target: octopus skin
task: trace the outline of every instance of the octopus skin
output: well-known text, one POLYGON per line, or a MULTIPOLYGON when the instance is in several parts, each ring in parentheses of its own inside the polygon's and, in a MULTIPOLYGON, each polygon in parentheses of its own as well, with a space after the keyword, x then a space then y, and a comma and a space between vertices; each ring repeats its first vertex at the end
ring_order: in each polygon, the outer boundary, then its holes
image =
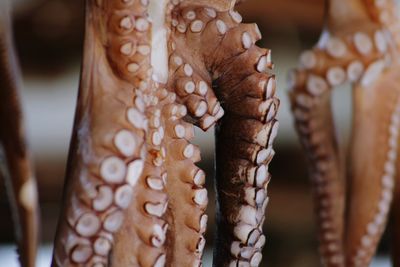
MULTIPOLYGON (((324 266, 369 266, 385 227, 393 198, 397 199, 394 205, 398 205, 398 191, 394 194, 396 182, 396 170, 400 121, 400 67, 397 56, 399 51, 399 21, 394 1, 355 1, 328 0, 326 27, 317 45, 311 50, 301 53, 299 68, 290 74, 289 81, 292 89, 290 93, 296 128, 308 158, 314 197, 321 256, 324 266), (349 81, 353 86, 353 129, 347 161, 336 137, 330 103, 331 89, 349 81)), ((395 223, 399 224, 398 209, 393 208, 395 223)), ((393 236, 396 241, 399 237, 396 228, 393 236)), ((394 266, 400 266, 397 260, 394 266)))
POLYGON ((24 133, 23 118, 19 97, 19 91, 21 87, 20 72, 15 52, 13 46, 11 23, 9 11, 9 4, 7 0, 0 4, 0 98, 2 102, 0 106, 0 150, 0 175, 5 181, 15 226, 19 258, 21 265, 29 267, 35 266, 36 253, 38 240, 38 226, 39 222, 38 209, 37 188, 26 140, 24 133))
POLYGON ((275 95, 275 78, 271 70, 273 66, 270 50, 258 48, 254 43, 262 37, 255 24, 244 24, 240 15, 234 9, 235 1, 219 0, 172 0, 86 0, 86 26, 82 72, 64 191, 63 204, 56 235, 52 266, 202 266, 201 259, 205 244, 204 234, 207 224, 206 206, 208 201, 204 171, 194 164, 200 160, 200 149, 189 141, 194 137, 194 125, 206 131, 216 123, 217 152, 218 230, 214 266, 258 266, 262 257, 261 250, 266 240, 261 229, 265 218, 264 210, 268 202, 267 187, 269 180, 268 165, 274 153, 272 144, 277 132, 278 123, 275 118, 279 103, 275 95))

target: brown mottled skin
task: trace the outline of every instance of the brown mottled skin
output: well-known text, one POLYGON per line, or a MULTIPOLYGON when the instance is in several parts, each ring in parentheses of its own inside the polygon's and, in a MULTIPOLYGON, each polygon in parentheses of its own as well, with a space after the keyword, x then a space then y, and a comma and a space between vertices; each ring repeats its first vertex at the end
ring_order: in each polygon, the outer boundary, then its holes
MULTIPOLYGON (((400 20, 396 17, 394 1, 331 0, 327 1, 326 28, 318 44, 311 50, 302 54, 299 68, 291 74, 291 86, 293 90, 290 93, 296 128, 308 157, 315 202, 321 258, 325 266, 369 266, 385 227, 390 207, 394 198, 394 239, 397 240, 398 213, 396 209, 398 205, 398 190, 394 191, 395 181, 395 167, 397 161, 400 102, 400 66, 397 58, 398 48, 398 27, 400 20), (331 89, 345 82, 351 82, 353 86, 353 130, 350 143, 348 161, 343 155, 342 148, 336 138, 330 103, 331 89)), ((397 244, 393 251, 398 251, 397 244)), ((395 260, 395 267, 400 264, 395 260)))
POLYGON ((200 0, 166 1, 165 20, 161 22, 166 30, 167 76, 165 81, 159 71, 162 62, 160 57, 153 63, 152 52, 163 51, 152 45, 152 29, 158 29, 158 19, 150 20, 152 11, 146 0, 118 0, 104 1, 86 0, 86 29, 82 72, 73 134, 67 171, 63 206, 56 235, 52 266, 201 266, 201 259, 205 243, 207 192, 204 186, 204 172, 194 164, 200 160, 200 148, 189 143, 194 134, 193 124, 206 131, 222 118, 217 124, 217 184, 219 208, 217 217, 218 223, 217 245, 215 251, 214 266, 259 265, 265 238, 262 233, 262 226, 265 219, 264 211, 268 201, 266 189, 270 178, 267 167, 273 155, 272 144, 277 132, 278 123, 275 118, 279 103, 275 96, 275 78, 271 73, 272 64, 269 50, 259 48, 253 44, 262 37, 255 24, 242 24, 240 15, 234 11, 235 1, 221 0, 200 0))
POLYGON ((15 52, 13 46, 12 33, 8 3, 6 0, 0 4, 0 97, 1 101, 0 110, 0 146, 1 161, 0 172, 0 176, 5 180, 14 218, 15 228, 18 246, 18 252, 21 265, 29 267, 35 266, 36 254, 38 239, 38 226, 39 220, 36 187, 36 183, 26 142, 24 131, 22 114, 19 97, 19 90, 21 86, 21 76, 15 52))

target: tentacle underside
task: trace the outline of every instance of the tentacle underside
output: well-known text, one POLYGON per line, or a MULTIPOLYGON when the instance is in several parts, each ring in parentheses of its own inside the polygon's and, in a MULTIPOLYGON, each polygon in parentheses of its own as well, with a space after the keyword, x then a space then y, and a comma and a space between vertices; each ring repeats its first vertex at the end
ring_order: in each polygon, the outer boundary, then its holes
MULTIPOLYGON (((144 113, 146 105, 151 106, 148 110, 149 114, 153 107, 150 83, 150 56, 136 52, 138 46, 148 47, 149 39, 149 24, 146 7, 137 2, 101 1, 87 0, 86 5, 86 27, 83 66, 74 128, 67 170, 64 204, 56 235, 52 266, 107 266, 111 263, 121 261, 128 257, 132 265, 145 258, 146 254, 126 253, 129 249, 149 245, 145 238, 153 233, 140 231, 142 224, 148 225, 150 232, 160 220, 154 216, 146 216, 142 206, 151 193, 141 176, 142 171, 150 173, 153 171, 146 159, 145 135, 148 131, 147 121, 144 113), (136 209, 130 202, 135 197, 139 211, 127 217, 125 210, 136 209), (118 247, 118 238, 131 237, 126 248, 118 247), (125 227, 124 223, 132 219, 143 219, 132 227, 125 227), (140 62, 141 68, 139 72, 134 74, 132 70, 134 62, 140 62), (115 256, 110 258, 110 249, 115 256), (136 25, 131 22, 136 18, 136 25), (125 255, 121 252, 123 248, 125 255)), ((154 200, 162 200, 162 195, 155 194, 154 200)), ((152 256, 153 251, 149 249, 148 255, 152 256)))
POLYGON ((1 176, 5 178, 11 206, 15 221, 19 255, 22 266, 35 266, 36 254, 38 239, 38 229, 39 217, 36 181, 34 175, 26 142, 24 131, 22 113, 19 99, 20 79, 20 72, 12 41, 11 26, 9 10, 6 2, 0 4, 0 98, 2 102, 0 106, 0 152, 2 166, 0 166, 1 176))
POLYGON ((343 160, 340 153, 335 133, 333 117, 331 109, 331 92, 327 90, 327 84, 321 79, 317 85, 319 77, 301 72, 297 74, 298 78, 297 84, 291 95, 292 108, 295 119, 295 125, 300 138, 301 143, 306 151, 309 163, 310 174, 314 198, 316 217, 318 229, 318 235, 320 242, 320 252, 325 266, 344 266, 343 234, 344 228, 344 177, 343 160))
POLYGON ((347 266, 369 266, 381 236, 384 230, 393 195, 396 166, 398 139, 400 123, 400 91, 395 81, 399 81, 400 75, 397 68, 383 72, 377 80, 366 86, 357 85, 354 89, 354 106, 353 133, 350 154, 351 161, 350 170, 350 176, 348 214, 346 241, 347 257, 347 266))
MULTIPOLYGON (((206 5, 201 1, 147 1, 143 0, 105 1, 87 0, 85 49, 80 90, 67 174, 63 213, 60 218, 52 266, 200 266, 205 240, 203 236, 207 222, 205 211, 208 200, 204 185, 205 173, 193 164, 200 160, 200 150, 189 141, 193 136, 193 123, 206 131, 225 114, 216 96, 225 101, 228 109, 242 120, 244 125, 256 128, 250 137, 244 134, 242 127, 236 130, 246 141, 240 149, 253 153, 268 145, 257 158, 257 164, 267 164, 272 154, 270 146, 276 133, 277 124, 274 119, 278 103, 273 96, 275 88, 274 78, 264 73, 271 64, 268 55, 269 51, 256 48, 253 43, 261 37, 256 25, 240 24, 241 16, 232 9, 233 1, 213 1, 206 5), (236 100, 245 100, 250 113, 242 113, 236 104, 236 100), (213 79, 219 81, 215 95, 212 84, 213 79), (252 88, 250 96, 246 95, 247 86, 252 88)), ((262 260, 260 252, 263 242, 260 229, 263 222, 267 179, 267 167, 263 165, 258 168, 257 184, 253 175, 248 177, 255 182, 247 185, 250 204, 258 210, 256 215, 248 208, 234 221, 240 225, 236 238, 242 241, 239 250, 244 253, 232 257, 248 257, 254 267, 262 260), (251 225, 253 242, 249 243, 243 239, 249 226, 245 225, 251 225), (257 241, 257 249, 248 250, 257 241)))

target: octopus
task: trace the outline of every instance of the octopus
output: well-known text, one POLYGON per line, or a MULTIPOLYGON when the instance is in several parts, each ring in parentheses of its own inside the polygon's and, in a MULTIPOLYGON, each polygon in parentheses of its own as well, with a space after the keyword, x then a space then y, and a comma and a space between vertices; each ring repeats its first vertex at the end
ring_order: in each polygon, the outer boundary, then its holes
MULTIPOLYGON (((214 250, 214 266, 259 266, 266 237, 262 231, 268 199, 267 188, 270 178, 268 166, 275 152, 271 146, 279 128, 276 116, 280 101, 275 97, 276 84, 270 50, 260 48, 254 44, 261 39, 261 34, 256 24, 242 24, 242 17, 235 9, 236 0, 86 0, 84 51, 74 125, 67 168, 62 205, 54 245, 52 266, 183 266, 201 266, 208 217, 205 213, 208 201, 204 171, 195 165, 201 159, 199 147, 191 143, 195 126, 205 131, 215 125, 216 147, 216 186, 218 199, 216 244, 214 250)), ((24 266, 34 266, 33 252, 37 245, 32 217, 37 216, 36 201, 16 201, 21 206, 23 225, 29 225, 21 241, 21 259, 24 266), (34 206, 24 210, 26 202, 34 206)), ((3 142, 3 132, 14 139, 3 144, 23 144, 21 132, 15 133, 17 119, 9 120, 8 105, 0 107, 1 123, 8 125, 0 130, 3 142)), ((17 193, 33 200, 35 184, 32 175, 20 179, 19 172, 10 174, 17 193), (24 188, 18 180, 26 180, 24 188), (22 194, 20 190, 26 190, 32 194, 22 194)), ((28 158, 15 158, 11 148, 4 146, 9 162, 29 162, 28 158)), ((11 83, 6 83, 0 94, 15 91, 11 83)), ((15 96, 12 103, 13 114, 19 114, 15 96)), ((19 166, 11 165, 8 170, 20 170, 19 166)), ((9 62, 3 62, 3 69, 9 62)))
POLYGON ((205 246, 204 232, 207 224, 205 210, 208 200, 207 191, 204 187, 205 173, 194 164, 200 160, 200 149, 189 142, 193 137, 193 124, 206 131, 221 119, 217 126, 217 186, 219 197, 218 230, 215 262, 216 266, 258 265, 261 260, 261 249, 265 241, 261 229, 264 219, 264 210, 268 201, 266 190, 269 180, 267 165, 273 153, 271 146, 279 125, 275 119, 278 102, 274 96, 275 80, 270 71, 272 64, 270 51, 256 47, 253 43, 262 38, 256 24, 241 24, 242 18, 234 9, 235 1, 150 1, 140 0, 96 1, 88 0, 86 4, 86 32, 82 75, 67 177, 65 200, 55 243, 53 266, 200 266, 202 253, 205 246))
POLYGON ((391 207, 393 216, 393 266, 400 266, 400 233, 398 227, 400 220, 400 186, 398 148, 400 120, 400 67, 398 56, 400 45, 400 18, 394 1, 368 0, 327 0, 326 26, 317 45, 301 54, 299 67, 289 74, 290 96, 296 129, 307 155, 313 193, 321 258, 324 266, 369 266, 374 255, 389 218, 391 207), (335 125, 331 109, 331 90, 345 83, 352 83, 353 114, 351 139, 347 157, 335 134, 335 125))
POLYGON ((3 1, 0 5, 0 98, 2 101, 0 107, 0 176, 5 181, 15 224, 16 236, 21 265, 24 266, 33 266, 36 258, 36 250, 38 239, 39 216, 38 213, 38 200, 36 180, 34 176, 34 172, 24 130, 22 110, 19 98, 19 91, 21 87, 20 72, 13 44, 11 33, 11 26, 8 6, 3 1))

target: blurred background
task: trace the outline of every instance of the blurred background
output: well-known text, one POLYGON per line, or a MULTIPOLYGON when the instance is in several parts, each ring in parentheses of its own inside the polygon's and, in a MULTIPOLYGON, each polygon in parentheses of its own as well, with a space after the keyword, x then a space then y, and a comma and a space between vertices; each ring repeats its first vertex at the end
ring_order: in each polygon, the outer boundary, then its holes
MULTIPOLYGON (((15 39, 24 77, 24 85, 22 94, 28 137, 33 153, 39 186, 42 227, 39 266, 49 266, 51 246, 59 212, 66 161, 74 113, 81 59, 83 32, 83 0, 14 0, 14 19, 15 39)), ((296 66, 297 59, 301 50, 310 47, 316 42, 323 25, 324 0, 248 0, 238 8, 247 22, 257 22, 263 34, 263 40, 259 45, 272 49, 278 80, 278 95, 282 101, 279 113, 280 131, 275 143, 276 155, 270 168, 273 177, 269 187, 270 199, 265 227, 267 242, 264 251, 263 266, 311 267, 320 265, 317 253, 317 242, 314 231, 313 211, 305 160, 293 127, 293 121, 289 111, 289 104, 287 95, 286 76, 288 70, 296 66)), ((203 159, 199 165, 207 171, 210 202, 208 211, 210 220, 207 235, 208 247, 205 257, 205 267, 211 266, 211 250, 214 232, 214 218, 213 161, 214 154, 213 128, 206 133, 197 130, 196 143, 201 146, 203 159)), ((13 228, 3 183, 0 183, 0 213, 4 219, 0 220, 0 266, 17 266, 13 235, 13 228)), ((335 118, 341 142, 345 145, 348 139, 351 117, 351 97, 349 88, 338 88, 334 93, 335 118)), ((389 252, 387 235, 385 236, 373 266, 390 266, 387 256, 389 252)))

